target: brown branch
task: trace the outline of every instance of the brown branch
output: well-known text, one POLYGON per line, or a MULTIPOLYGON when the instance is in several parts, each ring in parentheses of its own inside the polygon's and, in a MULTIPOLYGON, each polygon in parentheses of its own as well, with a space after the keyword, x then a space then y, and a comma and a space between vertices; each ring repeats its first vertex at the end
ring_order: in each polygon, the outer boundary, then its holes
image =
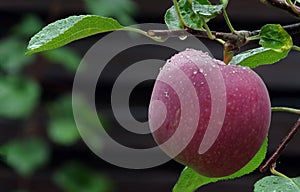
MULTIPOLYGON (((235 33, 219 32, 214 31, 210 32, 218 39, 221 39, 226 42, 227 50, 230 51, 234 51, 238 50, 243 46, 247 44, 248 42, 247 38, 258 35, 260 32, 260 30, 256 30, 252 31, 236 31, 235 33)), ((171 37, 190 36, 194 36, 202 38, 210 38, 205 30, 196 30, 189 28, 186 29, 178 30, 150 30, 147 32, 149 36, 156 37, 160 37, 164 39, 171 37)), ((296 23, 294 24, 283 26, 283 27, 290 35, 294 35, 300 33, 300 23, 296 23)))
POLYGON ((298 18, 300 18, 300 7, 297 6, 293 4, 289 4, 285 1, 287 0, 261 0, 259 1, 265 4, 270 5, 277 8, 289 13, 290 14, 298 18))
MULTIPOLYGON (((232 46, 230 50, 237 50, 248 42, 247 38, 251 36, 251 32, 247 31, 236 31, 235 33, 231 33, 221 32, 211 31, 211 32, 217 39, 221 39, 232 46)), ((189 29, 177 30, 150 30, 146 33, 150 36, 155 37, 167 38, 171 37, 190 36, 194 36, 202 38, 209 38, 209 37, 206 31, 202 30, 196 30, 188 28, 189 29)))
POLYGON ((275 164, 281 153, 286 147, 288 143, 289 143, 296 133, 298 129, 300 126, 300 117, 298 120, 292 128, 288 134, 283 140, 273 154, 261 165, 259 169, 262 173, 267 171, 269 167, 270 167, 275 164))

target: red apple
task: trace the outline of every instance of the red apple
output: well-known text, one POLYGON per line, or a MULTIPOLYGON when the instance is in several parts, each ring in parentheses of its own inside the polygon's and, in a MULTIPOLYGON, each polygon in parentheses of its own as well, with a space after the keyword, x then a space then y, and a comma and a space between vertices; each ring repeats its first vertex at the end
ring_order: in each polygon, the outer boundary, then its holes
POLYGON ((212 58, 206 53, 192 49, 188 49, 172 57, 165 65, 160 72, 154 87, 150 103, 149 112, 149 122, 152 133, 155 140, 162 150, 179 162, 192 168, 204 176, 213 177, 220 177, 229 175, 234 173, 243 167, 251 160, 261 147, 267 135, 270 123, 271 115, 271 110, 270 101, 267 89, 260 77, 253 71, 247 67, 232 65, 227 65, 220 61, 212 58))

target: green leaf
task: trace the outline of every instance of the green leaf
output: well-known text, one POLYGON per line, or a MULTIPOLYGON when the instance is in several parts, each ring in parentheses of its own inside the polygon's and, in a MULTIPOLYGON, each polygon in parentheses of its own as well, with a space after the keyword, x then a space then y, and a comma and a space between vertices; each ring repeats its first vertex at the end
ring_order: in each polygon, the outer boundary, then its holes
POLYGON ((121 23, 125 25, 129 25, 134 23, 133 16, 137 11, 137 6, 135 2, 131 0, 108 0, 110 1, 104 0, 84 0, 87 10, 89 14, 106 16, 107 17, 112 17, 116 19, 121 23))
POLYGON ((24 55, 29 55, 35 53, 53 49, 64 46, 65 45, 76 40, 80 39, 97 34, 107 32, 118 30, 124 30, 133 32, 141 34, 153 39, 157 41, 164 41, 159 38, 149 36, 145 31, 135 28, 129 27, 125 27, 121 25, 115 20, 111 18, 104 17, 96 15, 81 15, 79 16, 71 16, 67 18, 56 21, 48 25, 35 35, 31 39, 27 47, 27 51, 24 55))
POLYGON ((17 172, 23 176, 29 176, 33 174, 37 169, 43 166, 48 162, 50 153, 48 145, 42 140, 38 138, 29 138, 31 139, 15 140, 8 143, 3 146, 5 148, 4 152, 6 157, 5 160, 7 164, 14 168, 17 172))
POLYGON ((45 56, 48 60, 62 65, 68 70, 71 72, 72 72, 76 71, 78 66, 81 61, 81 58, 79 54, 77 53, 72 49, 65 47, 61 47, 61 48, 49 51, 43 52, 43 56, 45 56))
POLYGON ((277 24, 268 24, 264 26, 261 29, 259 36, 260 36, 260 40, 259 44, 263 46, 265 48, 270 48, 275 51, 281 53, 291 49, 293 45, 293 42, 291 36, 285 31, 281 25, 277 24))
POLYGON ((185 27, 187 27, 198 30, 204 30, 202 21, 208 22, 209 20, 213 18, 217 15, 220 14, 223 7, 223 5, 211 5, 210 1, 204 0, 194 0, 191 5, 191 3, 187 0, 180 0, 178 3, 178 7, 180 12, 180 16, 181 16, 184 23, 184 26, 182 23, 177 13, 175 6, 173 6, 166 11, 165 18, 165 22, 170 30, 182 29, 185 27))
MULTIPOLYGON (((192 5, 187 1, 189 0, 180 0, 178 3, 181 15, 185 25, 190 28, 195 29, 203 29, 203 24, 201 21, 200 16, 195 13, 192 8, 192 5)), ((183 29, 184 27, 181 23, 178 15, 174 6, 172 6, 172 7, 168 9, 165 15, 165 22, 170 30, 183 29)))
POLYGON ((93 171, 87 167, 81 164, 74 162, 70 162, 55 172, 53 179, 56 184, 61 187, 64 191, 69 192, 108 192, 112 191, 112 186, 113 186, 110 181, 105 176, 101 175, 98 173, 93 171))
POLYGON ((60 47, 69 43, 76 40, 96 34, 106 32, 122 29, 123 27, 116 20, 109 18, 100 16, 92 15, 82 15, 78 16, 71 16, 67 18, 59 20, 55 22, 50 24, 42 29, 42 30, 32 37, 27 48, 29 50, 25 53, 28 55, 34 53, 52 49, 60 47))
POLYGON ((165 14, 165 22, 169 29, 172 30, 184 29, 184 27, 181 23, 178 15, 174 6, 173 6, 167 10, 165 14))
POLYGON ((20 72, 24 67, 32 62, 36 58, 33 56, 27 57, 23 55, 26 49, 26 45, 23 40, 18 38, 19 37, 8 37, 0 42, 0 68, 6 72, 7 73, 12 74, 16 74, 20 72))
POLYGON ((38 84, 31 80, 24 78, 13 76, 0 76, 0 117, 15 119, 20 118, 25 118, 29 116, 37 104, 39 99, 40 94, 40 90, 38 84))
POLYGON ((207 19, 209 19, 213 18, 222 12, 223 5, 205 5, 198 3, 200 2, 194 1, 192 6, 193 10, 195 13, 204 17, 207 19))
POLYGON ((73 117, 72 106, 72 96, 70 95, 65 95, 50 105, 48 109, 49 111, 49 118, 50 120, 48 130, 48 134, 51 140, 56 143, 59 144, 66 146, 69 146, 76 143, 80 138, 80 135, 78 131, 73 117))
POLYGON ((278 176, 267 176, 260 180, 255 183, 254 188, 254 192, 267 192, 271 191, 278 192, 300 192, 300 177, 296 178, 286 178, 278 176))
POLYGON ((288 55, 289 51, 290 50, 287 50, 283 52, 277 52, 269 48, 259 47, 261 48, 257 48, 243 52, 233 57, 233 58, 230 63, 233 64, 235 64, 243 66, 247 66, 251 68, 253 68, 257 67, 261 65, 271 64, 275 63, 284 58, 288 55))
POLYGON ((173 189, 173 192, 193 192, 198 188, 209 183, 216 182, 221 180, 225 180, 232 179, 243 176, 250 173, 256 169, 261 163, 265 157, 267 150, 268 139, 266 138, 261 148, 260 149, 251 161, 241 169, 235 173, 231 175, 225 177, 217 178, 211 178, 203 176, 198 173, 197 172, 190 168, 186 167, 181 174, 179 179, 173 189))

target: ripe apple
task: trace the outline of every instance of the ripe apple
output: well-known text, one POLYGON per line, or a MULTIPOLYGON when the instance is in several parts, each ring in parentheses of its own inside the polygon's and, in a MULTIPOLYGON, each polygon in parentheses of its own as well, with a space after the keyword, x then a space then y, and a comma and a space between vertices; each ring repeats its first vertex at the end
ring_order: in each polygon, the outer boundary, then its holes
POLYGON ((177 54, 170 59, 161 70, 156 81, 151 98, 149 109, 149 123, 152 134, 155 140, 162 150, 179 162, 192 168, 204 176, 213 177, 223 177, 234 173, 243 167, 251 160, 261 147, 267 135, 270 123, 271 115, 271 110, 270 101, 267 89, 260 77, 250 68, 234 65, 226 65, 221 61, 214 59, 207 54, 197 50, 192 49, 188 49, 177 54))

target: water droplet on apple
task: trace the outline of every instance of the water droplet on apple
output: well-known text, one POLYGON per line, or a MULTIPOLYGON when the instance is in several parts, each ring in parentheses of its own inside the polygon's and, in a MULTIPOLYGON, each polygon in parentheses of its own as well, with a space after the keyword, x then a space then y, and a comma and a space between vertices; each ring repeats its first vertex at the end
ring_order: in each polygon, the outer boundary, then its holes
POLYGON ((169 97, 169 94, 166 90, 164 93, 165 97, 169 97))

